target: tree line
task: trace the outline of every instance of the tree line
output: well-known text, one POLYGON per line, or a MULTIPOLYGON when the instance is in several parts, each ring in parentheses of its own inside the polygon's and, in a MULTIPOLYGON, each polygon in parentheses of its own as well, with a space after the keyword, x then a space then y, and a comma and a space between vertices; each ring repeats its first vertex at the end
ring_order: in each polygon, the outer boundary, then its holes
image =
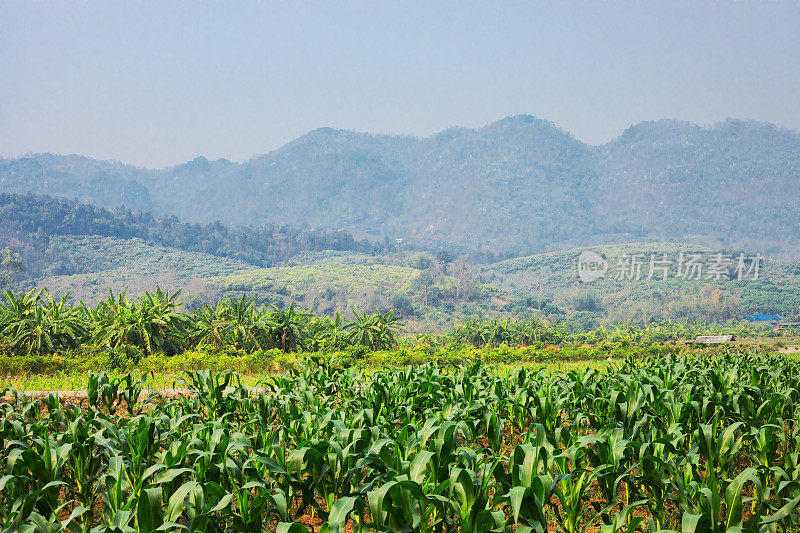
POLYGON ((353 320, 346 320, 338 313, 332 317, 317 317, 292 305, 282 309, 275 306, 257 306, 254 299, 245 295, 238 299, 228 298, 190 313, 180 311, 179 292, 172 293, 158 289, 136 298, 128 298, 125 293, 116 295, 112 293, 95 307, 68 304, 68 295, 56 300, 46 289, 32 290, 26 293, 4 292, 5 302, 0 303, 0 354, 23 355, 43 355, 67 352, 85 347, 103 350, 117 350, 133 359, 157 353, 174 355, 189 349, 228 349, 248 351, 279 349, 285 352, 328 350, 341 350, 351 346, 362 346, 371 350, 389 349, 397 345, 397 336, 404 326, 392 311, 370 313, 353 311, 353 320))
MULTIPOLYGON (((137 362, 139 358, 156 354, 174 355, 190 350, 254 352, 277 349, 286 352, 340 351, 358 347, 371 351, 392 349, 398 346, 404 327, 394 310, 369 312, 352 311, 352 318, 348 319, 340 313, 330 316, 317 316, 293 304, 283 308, 272 305, 257 305, 254 298, 244 295, 239 298, 225 298, 189 313, 182 311, 178 293, 158 289, 130 299, 125 293, 110 296, 95 307, 69 304, 68 294, 57 300, 45 289, 32 290, 26 293, 5 292, 0 307, 0 354, 13 356, 63 354, 78 351, 113 352, 137 362)), ((753 337, 766 334, 766 330, 731 324, 722 328, 705 324, 669 321, 643 326, 628 324, 582 332, 571 330, 565 323, 553 324, 540 317, 516 320, 508 318, 487 320, 472 318, 443 333, 419 334, 403 338, 403 342, 414 346, 451 347, 543 346, 570 343, 578 345, 648 345, 694 339, 698 335, 729 331, 743 337, 753 337)))
POLYGON ((180 222, 174 215, 160 218, 149 213, 124 207, 111 210, 69 199, 31 194, 15 194, 1 193, 0 198, 0 242, 16 243, 23 253, 31 271, 37 271, 37 259, 46 248, 52 235, 95 235, 125 239, 139 238, 149 242, 187 251, 200 252, 239 260, 259 266, 269 266, 302 252, 331 250, 376 253, 385 249, 386 244, 360 240, 345 232, 318 229, 302 230, 285 225, 227 226, 219 222, 205 224, 180 222))

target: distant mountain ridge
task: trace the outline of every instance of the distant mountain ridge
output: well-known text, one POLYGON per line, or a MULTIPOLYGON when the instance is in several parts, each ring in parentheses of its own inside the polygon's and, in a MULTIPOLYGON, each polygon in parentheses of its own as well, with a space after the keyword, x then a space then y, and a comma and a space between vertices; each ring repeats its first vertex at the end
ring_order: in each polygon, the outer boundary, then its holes
POLYGON ((778 255, 797 255, 800 250, 800 192, 800 134, 765 123, 732 119, 708 128, 676 120, 645 122, 629 127, 619 138, 600 146, 589 146, 547 121, 519 114, 476 129, 452 128, 427 138, 375 135, 320 127, 274 151, 242 163, 201 158, 167 169, 154 170, 72 156, 38 155, 16 159, 0 159, 0 192, 32 192, 71 197, 109 207, 122 205, 191 222, 221 221, 230 224, 285 224, 308 228, 319 227, 424 242, 446 242, 473 249, 517 255, 569 246, 632 240, 690 241, 717 247, 744 247, 778 255))

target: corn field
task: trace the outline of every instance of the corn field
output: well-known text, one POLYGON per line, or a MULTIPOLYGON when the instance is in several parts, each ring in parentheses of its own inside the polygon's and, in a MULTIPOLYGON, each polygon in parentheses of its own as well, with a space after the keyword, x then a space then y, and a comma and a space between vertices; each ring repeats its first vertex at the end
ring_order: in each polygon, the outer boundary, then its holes
POLYGON ((190 393, 169 398, 147 393, 145 380, 135 375, 113 380, 103 373, 90 375, 87 399, 29 398, 11 389, 4 398, 0 430, 0 519, 4 531, 40 532, 275 531, 283 533, 352 531, 411 532, 674 531, 697 532, 797 531, 800 517, 800 364, 781 357, 740 353, 711 357, 661 356, 626 362, 610 370, 545 374, 521 368, 503 375, 481 364, 446 368, 433 364, 363 373, 314 356, 303 367, 266 379, 256 393, 243 387, 234 373, 188 372, 181 383, 190 393))

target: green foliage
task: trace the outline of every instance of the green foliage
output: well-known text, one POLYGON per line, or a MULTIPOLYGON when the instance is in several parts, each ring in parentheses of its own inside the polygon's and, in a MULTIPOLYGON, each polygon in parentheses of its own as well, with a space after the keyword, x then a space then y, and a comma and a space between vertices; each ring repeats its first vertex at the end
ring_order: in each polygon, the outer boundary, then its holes
POLYGON ((691 340, 702 334, 734 333, 739 336, 792 335, 791 329, 780 332, 733 324, 723 327, 676 321, 585 330, 571 329, 563 322, 554 324, 540 318, 524 320, 472 318, 442 334, 414 335, 400 339, 403 325, 393 311, 369 313, 353 311, 354 319, 348 322, 338 313, 333 317, 316 317, 292 304, 284 309, 273 306, 257 306, 255 300, 245 295, 238 299, 223 298, 214 306, 207 305, 190 314, 179 311, 178 294, 157 290, 131 300, 124 294, 112 295, 92 309, 84 304, 70 307, 66 296, 56 302, 44 289, 23 294, 5 293, 5 304, 0 304, 0 353, 19 356, 89 352, 106 358, 110 368, 125 368, 144 357, 158 354, 175 355, 191 349, 215 352, 256 352, 278 349, 284 352, 313 351, 333 352, 360 346, 372 351, 393 349, 401 342, 407 346, 419 345, 446 348, 471 346, 477 348, 510 346, 543 348, 584 344, 612 349, 617 346, 651 346, 658 343, 691 340))
MULTIPOLYGON (((564 250, 511 259, 483 267, 481 274, 493 286, 508 292, 528 304, 524 307, 515 299, 514 314, 525 315, 527 307, 542 308, 541 301, 548 301, 565 310, 592 313, 595 322, 620 322, 635 321, 641 323, 675 320, 722 323, 753 314, 778 314, 788 317, 800 314, 800 276, 796 275, 797 261, 768 260, 760 266, 758 279, 695 279, 678 278, 673 270, 665 280, 657 276, 648 280, 648 261, 650 256, 676 258, 680 253, 700 256, 701 262, 711 261, 719 251, 698 245, 662 243, 634 243, 622 245, 599 246, 590 249, 605 257, 612 267, 616 258, 637 255, 643 263, 640 280, 618 279, 612 269, 602 278, 576 288, 577 275, 576 270, 577 258, 583 249, 564 250)), ((554 319, 571 321, 570 316, 558 317, 555 309, 541 311, 554 319)), ((741 252, 727 251, 734 256, 741 252)))
POLYGON ((4 340, 10 351, 17 354, 46 354, 61 350, 73 349, 88 339, 88 329, 79 309, 67 305, 67 295, 57 302, 44 290, 32 290, 27 293, 18 295, 10 291, 4 292, 5 304, 0 304, 0 339, 4 340))
POLYGON ((583 311, 598 312, 602 310, 602 301, 594 292, 586 291, 576 295, 573 299, 573 308, 577 311, 583 311))
MULTIPOLYGON (((89 235, 127 239, 138 238, 150 243, 192 252, 202 252, 262 266, 266 266, 305 251, 340 250, 372 252, 380 247, 365 241, 355 241, 352 236, 344 232, 302 231, 285 226, 267 225, 236 227, 213 223, 203 225, 181 223, 174 217, 155 218, 147 211, 132 211, 136 206, 130 204, 112 211, 80 201, 29 194, 9 194, 3 191, 0 195, 0 227, 26 241, 42 253, 47 251, 48 237, 62 235, 74 236, 89 235)), ((30 266, 33 271, 44 271, 55 259, 65 271, 55 273, 70 273, 71 265, 82 262, 81 256, 62 249, 58 257, 40 257, 30 266)), ((19 259, 17 255, 8 265, 0 258, 0 270, 13 267, 19 259)), ((120 203, 113 201, 98 204, 107 207, 118 207, 120 203)), ((7 162, 0 160, 0 174, 7 162)))
POLYGON ((116 296, 112 293, 94 309, 85 305, 69 306, 66 296, 56 302, 46 290, 35 290, 19 295, 5 291, 6 304, 0 304, 0 350, 17 355, 66 353, 82 346, 90 346, 107 353, 113 369, 122 364, 119 358, 133 360, 159 353, 174 355, 190 349, 262 351, 277 348, 285 352, 312 350, 340 350, 350 345, 359 345, 374 349, 387 349, 397 345, 397 333, 403 328, 393 311, 360 314, 354 311, 354 321, 345 322, 338 313, 335 318, 315 317, 293 304, 285 308, 256 306, 255 301, 245 295, 238 299, 222 299, 214 306, 203 306, 191 315, 180 311, 179 292, 171 293, 157 289, 132 300, 123 293, 116 296))
POLYGON ((269 345, 270 341, 268 328, 264 321, 264 309, 257 309, 253 299, 244 295, 238 300, 228 298, 219 301, 216 306, 205 306, 197 310, 194 314, 195 322, 193 335, 190 340, 199 347, 222 348, 226 346, 249 351, 263 349, 269 345))
POLYGON ((267 315, 267 326, 271 335, 273 344, 279 347, 282 351, 287 352, 303 350, 305 347, 308 334, 308 320, 309 316, 305 313, 298 310, 293 302, 287 309, 280 309, 273 306, 273 311, 267 315))
POLYGON ((384 313, 377 311, 373 314, 353 312, 355 320, 345 325, 344 329, 350 331, 350 339, 353 344, 367 347, 372 350, 390 349, 397 344, 397 333, 402 330, 403 325, 394 315, 394 310, 384 313))
POLYGON ((333 317, 321 316, 323 317, 313 317, 309 324, 309 347, 314 351, 337 351, 345 349, 350 344, 350 336, 347 330, 347 323, 338 311, 333 317))
POLYGON ((476 347, 491 346, 497 346, 501 344, 526 346, 539 343, 559 344, 568 334, 566 329, 560 326, 553 327, 542 319, 535 318, 528 320, 494 319, 490 321, 471 319, 463 324, 458 325, 445 337, 445 342, 455 345, 469 344, 476 347))
MULTIPOLYGON (((579 250, 552 252, 480 266, 474 262, 491 260, 491 256, 459 249, 462 255, 453 257, 440 241, 396 247, 389 244, 362 245, 343 236, 297 231, 287 227, 237 228, 218 224, 188 225, 123 210, 111 212, 77 202, 27 195, 0 195, 0 219, 9 241, 21 252, 27 267, 27 279, 20 280, 19 259, 8 251, 0 253, 8 267, 0 269, 0 285, 16 277, 16 290, 47 286, 58 296, 70 291, 76 299, 94 303, 104 297, 108 288, 136 293, 154 289, 156 283, 184 289, 186 306, 190 311, 226 296, 239 297, 246 292, 259 302, 284 307, 294 301, 313 312, 329 315, 346 310, 395 309, 413 329, 443 329, 447 324, 472 317, 543 316, 589 329, 601 323, 634 321, 644 323, 669 319, 724 322, 752 314, 780 314, 787 318, 800 316, 800 267, 797 262, 772 260, 763 263, 759 280, 643 279, 638 282, 616 279, 610 273, 587 288, 576 286, 575 263, 579 250), (438 253, 420 252, 415 246, 432 246, 438 253)), ((697 253, 706 258, 716 251, 697 245, 661 243, 633 244, 595 247, 609 259, 622 254, 660 254, 697 253)))
POLYGON ((234 373, 201 370, 184 373, 185 395, 164 398, 149 390, 148 376, 136 373, 115 378, 104 372, 90 374, 87 400, 80 405, 52 396, 32 400, 13 390, 0 403, 0 526, 6 531, 252 531, 307 532, 313 522, 315 531, 521 532, 722 531, 791 531, 800 526, 800 377, 800 365, 785 358, 751 352, 683 356, 669 353, 632 358, 603 371, 542 373, 521 366, 503 375, 480 363, 448 365, 429 363, 362 373, 337 357, 310 357, 304 364, 265 379, 257 389, 246 389, 234 373))
POLYGON ((148 354, 163 352, 171 355, 182 351, 190 324, 185 314, 175 311, 179 304, 177 300, 179 293, 164 292, 159 288, 153 293, 147 292, 144 296, 134 301, 128 300, 123 292, 115 298, 113 293, 93 311, 84 306, 86 314, 93 326, 95 342, 99 345, 114 348, 127 344, 141 348, 148 354))

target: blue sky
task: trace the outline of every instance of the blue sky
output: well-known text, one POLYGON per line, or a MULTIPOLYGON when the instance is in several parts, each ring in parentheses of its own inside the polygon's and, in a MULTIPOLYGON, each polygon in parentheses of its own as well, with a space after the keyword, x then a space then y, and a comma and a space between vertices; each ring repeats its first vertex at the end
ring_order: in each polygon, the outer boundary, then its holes
POLYGON ((675 117, 707 125, 730 117, 763 120, 800 131, 800 2, 667 2, 196 2, 0 2, 0 156, 14 156, 34 152, 75 153, 156 168, 202 156, 240 161, 271 150, 320 126, 396 134, 428 135, 455 125, 478 127, 508 115, 526 113, 550 120, 585 142, 600 144, 617 136, 629 125, 644 120, 675 117))

